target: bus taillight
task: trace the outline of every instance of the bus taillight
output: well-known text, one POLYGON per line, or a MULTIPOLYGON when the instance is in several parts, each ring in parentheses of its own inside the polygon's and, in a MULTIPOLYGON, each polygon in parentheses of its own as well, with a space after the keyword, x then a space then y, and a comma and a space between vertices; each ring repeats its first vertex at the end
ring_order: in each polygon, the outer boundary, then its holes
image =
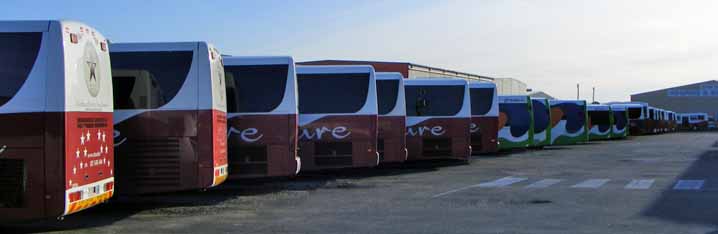
POLYGON ((70 194, 69 195, 69 199, 71 203, 74 202, 79 201, 82 197, 82 192, 80 191, 76 191, 78 192, 74 192, 70 194))

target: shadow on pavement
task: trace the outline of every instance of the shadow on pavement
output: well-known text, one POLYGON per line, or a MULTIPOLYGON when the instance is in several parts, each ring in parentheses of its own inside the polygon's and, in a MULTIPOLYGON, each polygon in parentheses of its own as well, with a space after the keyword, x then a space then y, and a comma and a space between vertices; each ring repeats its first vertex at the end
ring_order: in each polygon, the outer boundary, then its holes
POLYGON ((718 225, 718 191, 710 189, 715 188, 715 184, 710 184, 711 181, 715 182, 718 174, 718 150, 710 150, 702 154, 689 168, 676 178, 676 180, 706 180, 702 190, 674 190, 673 187, 676 183, 671 183, 651 205, 641 213, 642 215, 681 223, 703 224, 712 225, 718 225))
POLYGON ((465 165, 465 162, 446 160, 411 162, 385 165, 375 168, 363 168, 336 170, 302 173, 298 176, 291 178, 278 178, 231 180, 226 182, 219 186, 203 191, 192 191, 129 197, 115 197, 108 203, 100 205, 66 217, 60 221, 54 219, 16 224, 0 224, 0 233, 30 233, 60 231, 72 231, 80 229, 108 226, 142 212, 152 215, 185 215, 182 210, 189 209, 192 215, 198 215, 216 212, 216 205, 226 201, 243 197, 273 193, 284 191, 303 191, 321 189, 349 189, 361 186, 344 180, 348 179, 356 179, 374 177, 428 172, 438 170, 442 167, 465 165))

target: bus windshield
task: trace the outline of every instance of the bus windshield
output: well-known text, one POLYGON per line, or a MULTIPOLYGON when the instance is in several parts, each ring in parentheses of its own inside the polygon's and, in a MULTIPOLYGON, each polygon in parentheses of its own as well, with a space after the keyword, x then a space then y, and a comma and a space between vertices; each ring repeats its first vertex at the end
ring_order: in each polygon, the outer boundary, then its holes
POLYGON ((186 78, 192 63, 193 52, 189 51, 167 51, 165 52, 114 52, 110 53, 113 73, 113 83, 114 105, 115 109, 152 109, 160 107, 170 101, 180 90, 186 78))
POLYGON ((303 114, 322 113, 354 113, 360 111, 366 102, 369 90, 369 85, 370 73, 348 73, 346 74, 297 74, 298 86, 299 113, 303 114))
POLYGON ((0 33, 0 66, 0 77, 2 77, 2 85, 0 85, 0 106, 6 104, 19 90, 24 83, 33 67, 40 48, 42 33, 16 33, 0 33))
POLYGON ((231 66, 225 66, 228 112, 235 113, 268 112, 272 111, 282 103, 285 92, 289 69, 289 65, 285 64, 279 65, 253 65, 231 66))
POLYGON ((429 85, 424 86, 405 86, 407 116, 453 116, 459 113, 463 105, 464 99, 465 86, 429 85))

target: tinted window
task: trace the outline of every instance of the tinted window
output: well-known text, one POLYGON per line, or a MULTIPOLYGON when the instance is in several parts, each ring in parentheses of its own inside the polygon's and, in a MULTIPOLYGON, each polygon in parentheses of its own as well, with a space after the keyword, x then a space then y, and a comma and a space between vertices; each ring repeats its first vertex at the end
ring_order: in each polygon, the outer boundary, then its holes
POLYGON ((589 111, 588 114, 592 125, 610 125, 610 115, 609 111, 589 111))
POLYGON ((225 66, 224 70, 225 72, 227 96, 228 112, 232 113, 253 112, 270 112, 279 106, 282 102, 285 92, 289 66, 290 65, 285 64, 281 65, 262 65, 240 66, 225 66))
POLYGON ((650 109, 649 112, 649 119, 654 120, 655 120, 655 115, 654 117, 655 113, 654 115, 655 111, 652 109, 650 109))
POLYGON ((24 83, 32 69, 38 54, 41 42, 42 33, 37 32, 35 33, 0 33, 0 77, 2 80, 0 87, 0 106, 4 105, 14 96, 24 83))
POLYGON ((191 67, 193 52, 189 51, 169 52, 116 52, 110 53, 111 59, 113 78, 113 89, 115 109, 151 109, 160 107, 170 101, 178 93, 184 82, 191 67))
POLYGON ((586 126, 586 111, 585 106, 574 103, 563 103, 556 105, 562 110, 563 114, 562 120, 566 120, 566 126, 567 132, 571 133, 575 133, 579 131, 586 126))
POLYGON ((549 125, 550 117, 549 119, 550 115, 549 109, 546 105, 544 101, 540 100, 532 100, 533 115, 535 132, 539 133, 544 131, 549 125))
POLYGON ((625 111, 614 111, 614 120, 616 128, 620 130, 626 127, 627 121, 625 114, 626 114, 625 111))
POLYGON ((471 111, 472 115, 485 115, 489 112, 491 108, 493 103, 494 93, 494 89, 490 88, 470 88, 471 106, 471 111))
POLYGON ((377 94, 378 110, 380 115, 388 114, 389 112, 393 110, 396 105, 397 100, 398 96, 399 86, 399 80, 377 80, 377 94))
POLYGON ((505 114, 508 118, 505 124, 506 127, 511 127, 510 132, 513 137, 519 137, 525 134, 530 130, 531 118, 531 113, 529 107, 526 103, 499 103, 499 111, 505 114))
POLYGON ((368 94, 369 78, 369 73, 356 73, 352 74, 297 74, 298 88, 299 112, 303 114, 314 113, 354 113, 359 111, 366 103, 368 94))
POLYGON ((639 119, 641 116, 641 108, 636 107, 634 108, 628 108, 629 115, 629 119, 639 119))
POLYGON ((465 86, 459 86, 455 85, 449 86, 437 86, 429 85, 427 86, 406 86, 405 89, 407 116, 453 116, 459 113, 463 105, 464 98, 465 86))

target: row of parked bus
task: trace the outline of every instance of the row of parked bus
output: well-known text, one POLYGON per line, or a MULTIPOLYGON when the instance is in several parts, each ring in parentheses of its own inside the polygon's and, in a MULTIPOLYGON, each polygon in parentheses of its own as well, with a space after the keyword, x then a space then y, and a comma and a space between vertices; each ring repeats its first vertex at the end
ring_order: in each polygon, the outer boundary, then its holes
POLYGON ((677 130, 676 114, 640 104, 588 105, 583 101, 559 101, 517 96, 497 96, 495 84, 452 79, 407 79, 399 73, 375 72, 372 66, 297 66, 291 57, 242 57, 224 56, 211 44, 203 42, 159 43, 111 43, 95 29, 79 22, 65 21, 0 21, 0 74, 3 84, 0 89, 0 197, 0 222, 6 222, 65 216, 107 201, 115 194, 134 195, 201 189, 217 186, 227 179, 292 176, 302 171, 368 167, 411 160, 448 159, 468 161, 471 155, 491 153, 506 149, 578 143, 593 139, 624 138, 628 124, 631 133, 645 134, 677 130))

